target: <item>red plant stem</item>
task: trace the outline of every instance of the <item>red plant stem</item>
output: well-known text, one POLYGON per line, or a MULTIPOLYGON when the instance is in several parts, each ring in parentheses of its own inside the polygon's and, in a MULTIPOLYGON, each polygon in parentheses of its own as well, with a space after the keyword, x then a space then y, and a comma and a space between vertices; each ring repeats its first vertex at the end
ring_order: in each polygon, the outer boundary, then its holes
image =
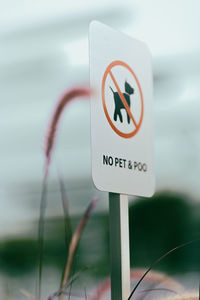
MULTIPOLYGON (((165 287, 177 290, 182 290, 182 286, 178 283, 169 277, 164 274, 159 272, 151 271, 151 274, 148 274, 146 277, 147 282, 151 283, 158 284, 161 282, 165 282, 165 287)), ((104 283, 99 286, 95 292, 89 299, 92 300, 98 300, 103 299, 104 295, 110 290, 110 279, 107 279, 104 283)), ((146 270, 142 269, 132 269, 130 274, 131 280, 138 280, 142 277, 146 270)))
POLYGON ((80 88, 75 88, 68 91, 62 96, 57 105, 53 114, 48 131, 46 140, 45 149, 45 159, 46 157, 45 166, 45 173, 47 176, 48 172, 48 168, 50 164, 52 151, 54 146, 55 142, 56 133, 59 121, 64 110, 67 104, 68 104, 73 100, 76 98, 81 97, 88 97, 92 94, 90 88, 86 87, 78 87, 80 88))
POLYGON ((89 97, 91 93, 90 88, 86 87, 79 87, 70 90, 65 93, 58 102, 52 117, 48 130, 45 146, 45 162, 44 177, 42 186, 42 190, 40 208, 40 213, 38 231, 38 243, 39 247, 38 260, 38 283, 36 289, 36 299, 39 300, 41 299, 41 290, 42 270, 42 266, 44 242, 44 223, 46 207, 46 195, 47 185, 48 171, 51 159, 52 152, 55 142, 56 133, 59 121, 64 110, 67 104, 76 98, 85 97, 89 97))
MULTIPOLYGON (((74 255, 82 233, 84 228, 87 223, 90 216, 95 207, 98 200, 97 198, 94 198, 88 207, 80 221, 73 235, 72 239, 70 243, 68 256, 65 268, 63 279, 61 285, 61 290, 64 291, 65 287, 66 287, 69 276, 74 255)), ((62 292, 59 298, 61 300, 63 300, 63 295, 62 292)))
POLYGON ((43 258, 44 238, 44 223, 46 206, 47 198, 46 200, 47 184, 47 172, 44 177, 42 185, 42 189, 40 205, 40 212, 38 230, 38 278, 36 288, 36 300, 40 300, 41 298, 41 290, 42 272, 43 258))

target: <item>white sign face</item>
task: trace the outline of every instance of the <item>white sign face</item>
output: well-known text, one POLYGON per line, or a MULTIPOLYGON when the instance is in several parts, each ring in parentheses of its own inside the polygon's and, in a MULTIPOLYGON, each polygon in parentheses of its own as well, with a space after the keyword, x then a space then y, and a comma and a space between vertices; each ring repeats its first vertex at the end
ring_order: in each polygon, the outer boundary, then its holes
POLYGON ((90 84, 94 92, 91 98, 91 133, 92 155, 92 175, 95 186, 100 190, 118 193, 150 197, 154 193, 155 185, 153 150, 152 94, 152 75, 151 56, 147 47, 144 43, 129 37, 97 21, 93 21, 90 25, 90 84))

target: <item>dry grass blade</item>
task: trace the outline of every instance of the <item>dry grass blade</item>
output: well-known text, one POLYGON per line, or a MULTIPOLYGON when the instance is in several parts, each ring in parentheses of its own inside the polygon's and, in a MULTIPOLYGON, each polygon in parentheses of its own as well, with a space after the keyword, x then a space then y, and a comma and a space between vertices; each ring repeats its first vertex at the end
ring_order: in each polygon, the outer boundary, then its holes
MULTIPOLYGON (((69 276, 74 255, 78 245, 82 232, 84 228, 87 223, 89 218, 95 207, 98 199, 96 198, 94 198, 89 205, 83 216, 80 221, 73 235, 72 239, 70 243, 68 257, 65 268, 63 279, 61 285, 61 289, 64 290, 64 289, 67 284, 67 283, 69 276)), ((62 293, 59 299, 62 300, 63 300, 62 293)))
POLYGON ((153 292, 158 291, 158 292, 160 291, 164 291, 172 293, 177 295, 177 292, 173 290, 166 288, 148 288, 150 289, 146 289, 139 292, 141 293, 145 293, 144 294, 142 299, 144 299, 147 295, 149 292, 153 292))
POLYGON ((176 295, 179 294, 176 291, 172 290, 173 289, 158 287, 158 289, 154 283, 152 286, 151 286, 147 289, 143 290, 139 292, 141 295, 142 296, 137 296, 137 300, 142 300, 146 299, 149 295, 149 292, 158 292, 163 291, 172 293, 176 295))
POLYGON ((41 299, 41 288, 42 270, 43 255, 44 241, 44 222, 46 206, 46 200, 47 182, 47 176, 45 175, 42 185, 42 189, 40 205, 40 213, 38 229, 38 274, 36 290, 36 299, 39 300, 41 299))
MULTIPOLYGON (((162 283, 164 283, 166 289, 172 290, 181 290, 182 292, 183 287, 178 283, 171 278, 162 273, 153 271, 152 271, 145 277, 146 283, 151 284, 150 286, 153 290, 156 286, 162 283)), ((89 300, 97 300, 102 299, 105 295, 110 289, 110 279, 109 279, 104 282, 104 283, 100 285, 92 295, 89 300)), ((145 269, 132 269, 130 273, 131 281, 135 281, 140 280, 143 275, 146 271, 145 269)), ((145 292, 146 291, 141 291, 141 295, 137 295, 137 300, 142 300, 146 297, 145 292)))
POLYGON ((46 205, 46 196, 48 171, 50 163, 52 151, 54 147, 57 128, 62 114, 67 104, 73 100, 78 97, 89 97, 91 93, 89 88, 85 87, 78 87, 80 88, 75 88, 68 91, 61 98, 58 102, 53 114, 48 130, 45 146, 45 159, 44 178, 42 186, 42 191, 40 207, 40 213, 38 231, 39 256, 38 269, 39 269, 38 273, 38 280, 36 290, 36 299, 39 300, 41 299, 41 289, 42 267, 43 255, 44 233, 44 224, 46 205))
POLYGON ((62 203, 64 214, 65 232, 65 237, 67 249, 69 246, 69 244, 72 237, 72 229, 69 215, 68 200, 66 195, 64 183, 62 179, 62 178, 59 177, 60 189, 61 191, 62 203))
MULTIPOLYGON (((62 288, 60 288, 60 289, 49 296, 48 296, 47 300, 53 300, 58 297, 62 294, 64 295, 68 295, 70 293, 66 292, 66 290, 67 288, 71 286, 72 286, 72 285, 77 278, 78 278, 80 274, 83 270, 82 270, 78 272, 69 280, 69 282, 62 288)), ((84 271, 86 269, 85 267, 84 271)))
MULTIPOLYGON (((183 286, 169 277, 163 274, 161 275, 160 273, 160 279, 159 276, 154 276, 154 272, 148 273, 145 279, 148 280, 148 275, 152 278, 153 282, 148 288, 139 292, 141 294, 142 294, 141 296, 137 295, 137 300, 142 300, 146 299, 149 295, 149 292, 160 291, 164 291, 176 294, 178 294, 178 292, 183 290, 183 286), (161 284, 165 285, 165 287, 157 287, 161 284)), ((140 277, 145 273, 143 271, 143 273, 140 277)))
POLYGON ((61 98, 58 103, 53 114, 49 127, 46 140, 45 149, 45 155, 46 159, 45 166, 45 174, 47 174, 51 158, 51 156, 53 148, 55 141, 56 133, 58 125, 59 122, 62 114, 67 104, 68 104, 73 100, 76 98, 81 97, 89 97, 91 93, 90 89, 86 87, 78 87, 80 88, 75 88, 68 91, 61 98))
POLYGON ((85 300, 87 300, 87 295, 86 288, 84 288, 85 296, 85 300))
POLYGON ((181 295, 166 299, 169 300, 198 300, 198 295, 193 293, 188 293, 181 295))
POLYGON ((28 298, 30 300, 35 300, 35 299, 30 293, 25 290, 22 289, 20 290, 21 294, 22 294, 28 298))
POLYGON ((68 296, 68 300, 70 300, 72 287, 72 284, 70 284, 70 288, 68 296))
POLYGON ((152 268, 156 266, 160 261, 171 253, 177 250, 193 243, 197 241, 199 241, 199 239, 195 240, 193 240, 186 243, 180 245, 170 250, 163 255, 154 262, 150 267, 143 275, 137 283, 131 293, 128 299, 129 300, 130 300, 138 287, 145 277, 152 269, 152 268))

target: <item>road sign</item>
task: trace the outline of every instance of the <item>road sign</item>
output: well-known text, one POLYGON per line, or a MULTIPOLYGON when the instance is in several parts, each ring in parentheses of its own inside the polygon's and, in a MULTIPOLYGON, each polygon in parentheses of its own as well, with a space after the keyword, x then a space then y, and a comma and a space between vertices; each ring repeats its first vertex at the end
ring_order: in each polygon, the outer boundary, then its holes
POLYGON ((91 133, 92 155, 92 174, 94 183, 97 188, 104 191, 133 195, 146 196, 151 196, 154 191, 155 180, 154 171, 153 146, 152 97, 152 77, 151 56, 146 45, 142 42, 131 38, 97 21, 93 21, 90 26, 90 80, 94 93, 91 99, 91 133))

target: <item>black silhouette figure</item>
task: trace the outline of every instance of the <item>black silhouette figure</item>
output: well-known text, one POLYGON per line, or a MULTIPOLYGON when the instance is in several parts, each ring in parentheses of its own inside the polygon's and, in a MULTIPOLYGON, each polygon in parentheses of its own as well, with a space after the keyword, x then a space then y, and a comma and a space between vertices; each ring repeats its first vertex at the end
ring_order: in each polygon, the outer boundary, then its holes
MULTIPOLYGON (((123 120, 121 112, 121 109, 125 109, 127 114, 127 120, 129 124, 130 122, 130 117, 120 97, 118 92, 114 92, 111 86, 110 88, 113 94, 115 105, 114 117, 114 121, 117 121, 117 117, 118 115, 121 122, 122 124, 123 120)), ((126 80, 125 83, 125 93, 123 93, 123 95, 129 107, 130 107, 131 102, 130 101, 130 95, 134 94, 134 90, 131 86, 126 80)))

